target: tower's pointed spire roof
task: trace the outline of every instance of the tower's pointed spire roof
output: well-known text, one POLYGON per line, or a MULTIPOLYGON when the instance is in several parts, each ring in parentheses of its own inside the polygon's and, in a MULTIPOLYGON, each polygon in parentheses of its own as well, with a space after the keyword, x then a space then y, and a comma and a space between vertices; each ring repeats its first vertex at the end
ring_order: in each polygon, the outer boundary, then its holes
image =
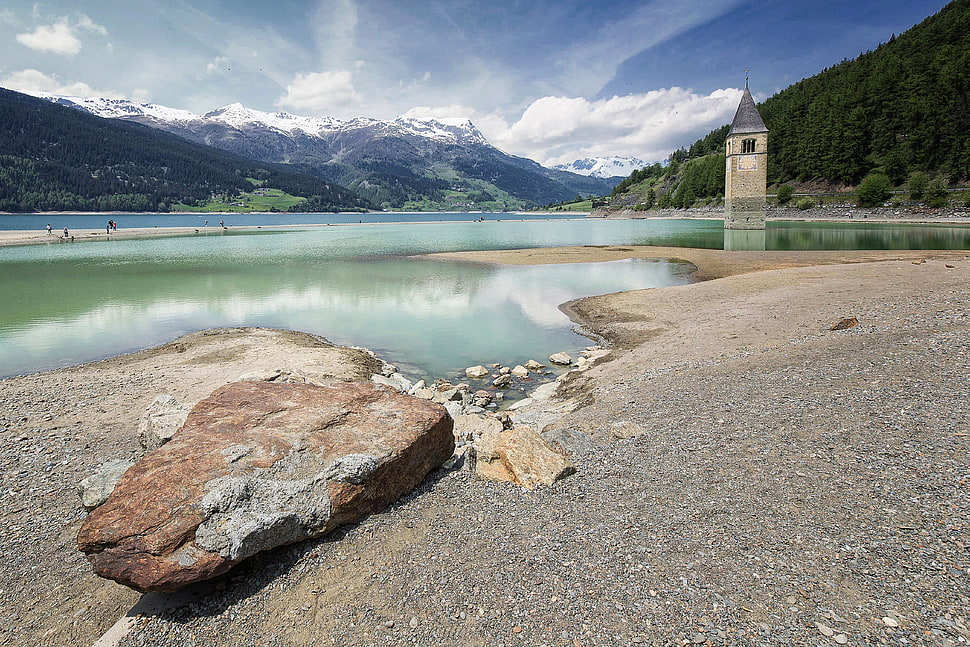
POLYGON ((746 81, 745 88, 738 108, 731 126, 728 135, 737 134, 769 132, 763 121, 747 86, 747 79, 746 81))

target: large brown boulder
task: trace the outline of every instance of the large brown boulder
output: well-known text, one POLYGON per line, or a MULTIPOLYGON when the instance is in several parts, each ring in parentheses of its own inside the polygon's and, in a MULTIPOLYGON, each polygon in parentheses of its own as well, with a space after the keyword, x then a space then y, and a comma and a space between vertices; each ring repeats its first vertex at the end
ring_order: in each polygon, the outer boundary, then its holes
POLYGON ((214 577, 259 551, 325 534, 336 527, 381 510, 420 483, 426 474, 453 455, 452 420, 443 407, 369 383, 346 383, 329 386, 251 382, 235 382, 219 389, 192 409, 183 426, 168 443, 145 456, 125 473, 107 501, 89 514, 78 535, 78 547, 86 553, 96 573, 141 591, 174 591, 190 583, 214 577))

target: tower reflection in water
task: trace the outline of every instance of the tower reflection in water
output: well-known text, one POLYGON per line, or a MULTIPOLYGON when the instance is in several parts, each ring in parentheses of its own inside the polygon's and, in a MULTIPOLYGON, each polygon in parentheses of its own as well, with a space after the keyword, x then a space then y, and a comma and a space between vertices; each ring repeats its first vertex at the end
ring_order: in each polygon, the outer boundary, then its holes
POLYGON ((727 251, 764 251, 766 248, 766 229, 724 229, 724 238, 723 249, 727 251))

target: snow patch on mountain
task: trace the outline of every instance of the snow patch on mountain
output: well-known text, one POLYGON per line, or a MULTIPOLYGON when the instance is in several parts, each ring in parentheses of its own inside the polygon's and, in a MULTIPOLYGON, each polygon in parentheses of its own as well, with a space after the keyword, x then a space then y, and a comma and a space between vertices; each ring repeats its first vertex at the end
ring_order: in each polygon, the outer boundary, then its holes
POLYGON ((136 103, 122 99, 113 99, 90 97, 83 97, 56 95, 41 92, 29 93, 39 98, 45 99, 53 103, 82 110, 103 118, 125 118, 146 117, 170 123, 184 123, 199 118, 195 114, 188 111, 171 108, 150 103, 136 103))
POLYGON ((650 165, 637 157, 589 157, 574 161, 568 164, 562 164, 554 166, 555 169, 574 173, 581 175, 601 178, 628 177, 633 171, 650 165))

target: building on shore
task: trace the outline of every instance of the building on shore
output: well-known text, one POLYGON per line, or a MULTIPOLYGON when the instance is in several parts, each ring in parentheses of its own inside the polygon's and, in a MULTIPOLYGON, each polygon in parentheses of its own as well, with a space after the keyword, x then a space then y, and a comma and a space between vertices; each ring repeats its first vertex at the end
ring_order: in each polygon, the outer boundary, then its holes
POLYGON ((725 208, 724 229, 765 229, 768 131, 749 91, 746 79, 744 92, 726 140, 725 208))

